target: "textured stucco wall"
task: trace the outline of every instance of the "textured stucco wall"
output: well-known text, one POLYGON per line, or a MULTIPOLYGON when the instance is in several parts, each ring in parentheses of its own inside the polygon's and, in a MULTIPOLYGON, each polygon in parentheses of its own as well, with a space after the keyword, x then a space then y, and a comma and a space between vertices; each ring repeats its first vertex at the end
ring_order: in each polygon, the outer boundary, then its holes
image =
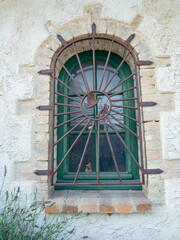
MULTIPOLYGON (((150 0, 98 0, 94 1, 86 0, 82 1, 78 0, 72 1, 55 0, 51 1, 45 0, 33 1, 23 0, 0 0, 0 41, 1 45, 0 60, 0 164, 0 184, 3 176, 3 165, 7 166, 7 174, 4 189, 11 189, 18 185, 30 197, 38 186, 46 188, 46 178, 40 178, 33 175, 32 171, 39 168, 47 169, 48 161, 43 150, 47 148, 48 136, 48 113, 39 113, 38 119, 36 106, 48 104, 46 92, 48 88, 43 80, 37 75, 37 71, 43 69, 48 63, 39 60, 40 52, 43 60, 43 43, 46 45, 48 55, 48 39, 53 38, 58 31, 68 40, 74 36, 91 31, 90 26, 93 21, 97 22, 97 30, 99 20, 99 29, 106 31, 110 34, 121 34, 117 26, 124 26, 125 35, 134 32, 144 41, 135 48, 139 53, 140 59, 156 61, 156 67, 149 70, 148 77, 154 74, 157 101, 161 101, 162 105, 156 111, 159 115, 149 110, 144 111, 144 117, 148 118, 155 114, 154 123, 158 119, 160 130, 159 140, 161 144, 159 149, 148 141, 157 137, 156 128, 154 134, 147 135, 147 150, 150 148, 151 155, 155 153, 160 155, 150 159, 149 168, 161 168, 165 171, 162 175, 149 177, 149 197, 156 203, 161 203, 162 205, 154 206, 152 213, 144 214, 111 215, 91 215, 80 218, 77 222, 77 230, 74 239, 79 239, 87 235, 91 239, 179 239, 180 213, 180 112, 180 49, 179 40, 180 4, 179 0, 160 0, 156 1, 150 0), (43 138, 44 143, 35 144, 39 138, 43 138), (77 27, 79 22, 85 23, 87 17, 87 24, 77 27), (41 84, 41 93, 37 92, 38 84, 41 84), (37 125, 39 121, 44 124, 37 125), (84 25, 84 32, 81 31, 84 25)), ((148 98, 148 93, 144 92, 145 99, 148 98)), ((142 71, 142 77, 146 77, 146 73, 142 71)), ((146 124, 145 128, 152 127, 146 124)), ((154 92, 153 88, 147 90, 154 92)), ((155 99, 147 99, 152 101, 155 99)))

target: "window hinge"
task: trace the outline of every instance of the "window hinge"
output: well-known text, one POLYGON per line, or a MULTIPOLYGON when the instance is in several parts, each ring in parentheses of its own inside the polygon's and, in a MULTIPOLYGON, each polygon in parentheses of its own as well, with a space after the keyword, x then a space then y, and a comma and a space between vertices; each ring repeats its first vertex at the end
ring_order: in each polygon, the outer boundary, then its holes
POLYGON ((94 22, 92 25, 92 34, 95 35, 96 35, 96 24, 94 22))
POLYGON ((35 108, 39 109, 37 110, 52 110, 53 106, 51 105, 41 105, 35 108))
POLYGON ((145 174, 159 174, 163 172, 164 171, 158 168, 156 169, 144 169, 143 172, 145 174))
POLYGON ((136 62, 137 66, 148 65, 150 65, 154 63, 151 61, 138 61, 136 62))
POLYGON ((135 38, 135 34, 131 34, 133 35, 130 35, 126 41, 125 40, 124 45, 126 45, 126 46, 135 38))
POLYGON ((47 69, 43 70, 40 70, 38 73, 42 75, 49 75, 53 74, 53 70, 51 69, 47 69))
POLYGON ((61 35, 57 34, 57 38, 65 47, 67 44, 67 43, 61 35))
POLYGON ((154 106, 158 104, 155 102, 139 102, 139 105, 143 107, 145 107, 154 106))
POLYGON ((35 173, 33 174, 40 175, 51 175, 51 172, 48 170, 37 170, 33 172, 35 173))

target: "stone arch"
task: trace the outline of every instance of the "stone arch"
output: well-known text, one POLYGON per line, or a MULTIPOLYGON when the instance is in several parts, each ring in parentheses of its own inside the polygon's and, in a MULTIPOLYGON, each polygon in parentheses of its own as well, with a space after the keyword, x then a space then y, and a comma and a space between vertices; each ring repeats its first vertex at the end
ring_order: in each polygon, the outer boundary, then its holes
MULTIPOLYGON (((84 16, 82 19, 78 19, 71 21, 60 27, 55 25, 50 21, 47 22, 45 26, 50 35, 41 45, 37 51, 34 59, 34 63, 38 72, 38 70, 51 68, 54 57, 62 46, 56 37, 59 33, 68 43, 71 39, 80 37, 91 33, 91 26, 94 21, 97 26, 97 34, 106 34, 124 41, 134 32, 141 20, 141 16, 136 16, 130 25, 111 19, 102 19, 101 17, 102 5, 94 5, 92 6, 88 6, 84 8, 84 16)), ((132 41, 130 45, 134 53, 135 53, 139 60, 152 60, 155 62, 152 66, 140 67, 141 84, 146 88, 144 90, 142 86, 142 99, 146 101, 146 94, 150 89, 156 97, 155 87, 154 68, 167 63, 162 62, 162 58, 154 58, 152 49, 149 44, 147 39, 138 33, 136 33, 136 36, 132 41)), ((36 110, 35 119, 35 144, 35 159, 41 161, 41 168, 48 169, 49 167, 49 120, 49 111, 44 111, 40 112, 36 110)), ((34 89, 35 102, 36 106, 41 105, 50 105, 51 76, 44 76, 36 75, 36 79, 34 89)), ((152 112, 144 111, 144 122, 146 123, 145 130, 150 126, 156 125, 155 127, 159 132, 160 130, 159 124, 155 124, 155 122, 159 122, 159 115, 156 111, 152 112)), ((147 152, 147 160, 155 159, 159 159, 161 155, 160 151, 156 152, 147 152)), ((42 177, 39 189, 45 191, 49 190, 47 182, 47 177, 42 177)), ((70 48, 65 53, 63 61, 65 62, 72 56, 73 52, 70 48)), ((99 42, 99 50, 107 50, 108 48, 104 42, 99 42)), ((123 54, 120 49, 113 49, 114 52, 121 56, 123 54)), ((88 44, 84 42, 84 50, 89 50, 88 49, 88 44)), ((79 45, 79 52, 83 51, 79 45)), ((148 151, 148 146, 145 147, 148 151)), ((145 132, 145 139, 146 137, 146 130, 145 132)), ((152 98, 147 100, 153 100, 152 98)), ((129 64, 131 66, 130 61, 129 64)), ((60 71, 59 67, 58 71, 60 71)), ((149 166, 151 166, 150 162, 149 166)))

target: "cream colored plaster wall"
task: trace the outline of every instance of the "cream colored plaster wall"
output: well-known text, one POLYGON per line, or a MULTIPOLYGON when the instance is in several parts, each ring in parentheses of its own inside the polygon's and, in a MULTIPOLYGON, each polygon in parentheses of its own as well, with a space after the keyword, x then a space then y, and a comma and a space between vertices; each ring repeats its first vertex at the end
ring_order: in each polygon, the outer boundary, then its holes
POLYGON ((88 235, 90 239, 175 239, 179 239, 180 199, 179 185, 180 181, 180 69, 180 47, 179 43, 180 1, 176 0, 160 0, 156 1, 150 0, 100 0, 94 1, 86 0, 82 1, 42 0, 35 1, 21 0, 0 0, 0 43, 1 48, 0 57, 0 167, 0 183, 2 180, 4 171, 3 166, 7 166, 7 175, 4 190, 20 186, 22 191, 30 197, 37 187, 42 195, 48 191, 47 177, 34 176, 33 171, 37 169, 48 169, 49 130, 48 125, 49 121, 48 112, 37 112, 36 106, 49 104, 50 77, 38 76, 37 71, 49 67, 54 53, 60 46, 55 36, 58 32, 67 40, 91 31, 91 25, 93 21, 97 23, 97 32, 114 34, 124 40, 135 31, 137 38, 131 43, 141 60, 151 60, 155 63, 150 67, 141 67, 140 72, 142 84, 142 90, 143 100, 152 101, 157 101, 158 105, 152 109, 144 109, 145 132, 147 155, 147 164, 149 168, 162 168, 164 173, 157 176, 150 176, 145 190, 148 197, 155 203, 152 213, 137 215, 93 215, 77 220, 77 232, 74 239, 82 239, 83 236, 88 235))

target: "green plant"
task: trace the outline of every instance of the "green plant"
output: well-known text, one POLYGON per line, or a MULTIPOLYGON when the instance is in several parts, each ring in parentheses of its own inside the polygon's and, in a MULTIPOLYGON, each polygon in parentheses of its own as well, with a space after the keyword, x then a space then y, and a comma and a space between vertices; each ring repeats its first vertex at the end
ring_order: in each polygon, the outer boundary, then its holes
MULTIPOLYGON (((69 239, 74 230, 75 229, 71 227, 74 220, 74 218, 69 218, 57 215, 45 217, 47 216, 44 213, 44 207, 47 202, 43 198, 41 201, 37 201, 35 193, 34 195, 34 199, 31 205, 27 205, 27 201, 23 202, 21 199, 20 187, 15 191, 10 193, 6 192, 4 204, 0 211, 0 240, 50 240, 57 239, 62 240, 69 239), (69 231, 69 227, 71 230, 69 231)), ((5 179, 6 173, 6 169, 5 172, 4 177, 5 179)), ((0 195, 2 194, 2 185, 0 195)), ((4 185, 4 179, 3 183, 4 185)))

